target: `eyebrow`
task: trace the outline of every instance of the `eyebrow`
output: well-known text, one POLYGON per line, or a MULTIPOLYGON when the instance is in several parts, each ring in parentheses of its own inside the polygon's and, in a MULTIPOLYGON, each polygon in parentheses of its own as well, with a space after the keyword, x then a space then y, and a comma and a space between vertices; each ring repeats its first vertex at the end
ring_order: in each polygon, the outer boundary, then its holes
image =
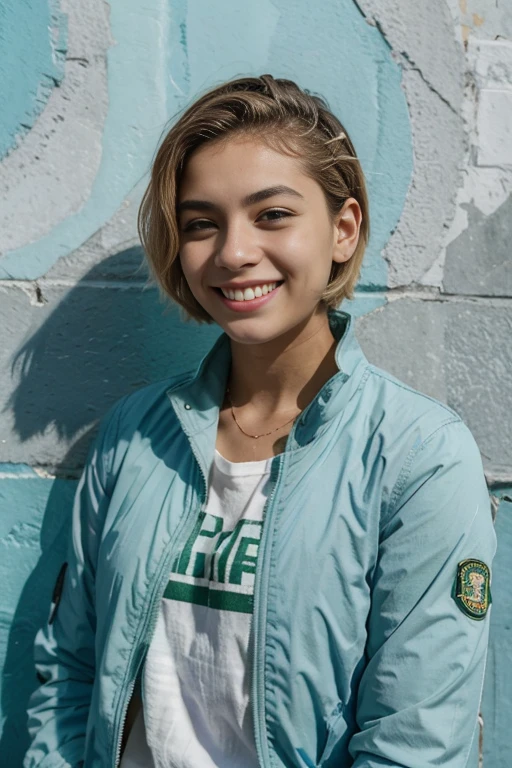
MULTIPOLYGON (((304 199, 304 196, 295 190, 284 185, 279 185, 263 189, 250 194, 243 199, 242 204, 246 207, 256 204, 265 200, 278 195, 286 195, 304 199)), ((188 210, 218 210, 218 206, 211 202, 202 200, 186 200, 178 204, 177 209, 178 214, 188 210)))

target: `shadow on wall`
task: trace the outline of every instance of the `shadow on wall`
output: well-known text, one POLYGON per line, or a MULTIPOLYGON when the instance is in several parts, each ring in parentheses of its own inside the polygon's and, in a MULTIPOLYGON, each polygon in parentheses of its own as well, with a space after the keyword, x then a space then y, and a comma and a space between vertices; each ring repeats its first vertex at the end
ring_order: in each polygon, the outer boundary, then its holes
POLYGON ((33 644, 36 632, 48 619, 52 590, 67 547, 72 500, 77 480, 63 479, 81 469, 100 417, 123 395, 142 386, 194 368, 219 335, 219 327, 183 322, 176 308, 165 313, 154 289, 142 290, 140 278, 120 281, 119 274, 127 260, 127 251, 103 261, 63 296, 60 288, 49 294, 43 323, 16 354, 13 363, 20 379, 8 403, 13 412, 16 434, 36 463, 53 466, 61 477, 53 482, 41 479, 12 481, 21 495, 15 503, 20 511, 17 526, 22 531, 31 529, 30 542, 23 541, 22 549, 10 546, 8 556, 14 561, 6 566, 16 575, 21 557, 31 561, 32 572, 16 592, 20 597, 16 606, 6 606, 7 613, 15 615, 10 627, 4 667, 1 706, 4 722, 0 745, 1 763, 7 768, 20 766, 28 744, 26 709, 29 696, 37 684, 33 663, 33 644))
POLYGON ((15 430, 22 442, 33 441, 31 454, 37 453, 37 463, 57 467, 61 472, 82 466, 91 435, 88 431, 114 402, 128 392, 152 382, 182 373, 194 367, 219 334, 218 327, 181 321, 176 307, 165 312, 154 288, 143 290, 139 272, 135 282, 132 268, 131 281, 123 278, 128 265, 125 251, 106 260, 85 275, 81 281, 63 295, 61 288, 47 288, 48 311, 45 321, 17 353, 13 363, 20 379, 8 404, 15 416, 15 430))

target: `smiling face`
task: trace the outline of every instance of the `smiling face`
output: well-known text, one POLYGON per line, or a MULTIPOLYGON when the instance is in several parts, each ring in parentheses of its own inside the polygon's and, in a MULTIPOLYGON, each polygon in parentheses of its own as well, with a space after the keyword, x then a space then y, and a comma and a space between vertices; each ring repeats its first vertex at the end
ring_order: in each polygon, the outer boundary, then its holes
POLYGON ((233 340, 243 343, 264 343, 296 329, 305 329, 319 314, 326 315, 326 310, 320 301, 328 282, 333 262, 348 261, 356 248, 361 216, 360 209, 354 198, 348 198, 335 222, 330 218, 323 190, 315 180, 304 174, 297 159, 278 152, 261 141, 244 137, 221 143, 209 142, 194 152, 186 164, 179 189, 178 208, 181 265, 190 290, 199 303, 233 340))

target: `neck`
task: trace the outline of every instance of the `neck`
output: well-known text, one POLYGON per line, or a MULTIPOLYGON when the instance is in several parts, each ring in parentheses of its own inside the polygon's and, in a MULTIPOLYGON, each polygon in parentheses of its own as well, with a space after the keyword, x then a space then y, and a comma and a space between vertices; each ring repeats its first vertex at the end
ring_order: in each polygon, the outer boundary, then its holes
POLYGON ((338 370, 335 360, 336 342, 331 332, 326 310, 315 314, 300 327, 264 344, 253 345, 231 342, 232 362, 229 384, 231 400, 238 407, 249 405, 265 415, 304 409, 323 386, 338 370))

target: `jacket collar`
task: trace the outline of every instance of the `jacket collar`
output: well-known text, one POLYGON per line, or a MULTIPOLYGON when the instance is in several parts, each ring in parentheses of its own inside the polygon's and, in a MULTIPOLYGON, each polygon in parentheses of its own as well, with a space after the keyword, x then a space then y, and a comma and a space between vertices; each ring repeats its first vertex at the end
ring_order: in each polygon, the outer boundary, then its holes
MULTIPOLYGON (((200 363, 196 372, 192 378, 166 391, 185 433, 189 438, 194 452, 206 477, 214 455, 219 409, 223 401, 231 362, 230 338, 224 332, 200 363)), ((348 313, 332 309, 329 313, 330 328, 337 343, 335 359, 339 370, 323 387, 296 422, 288 440, 286 450, 303 446, 311 442, 345 406, 357 390, 368 363, 355 336, 353 317, 348 313)))

